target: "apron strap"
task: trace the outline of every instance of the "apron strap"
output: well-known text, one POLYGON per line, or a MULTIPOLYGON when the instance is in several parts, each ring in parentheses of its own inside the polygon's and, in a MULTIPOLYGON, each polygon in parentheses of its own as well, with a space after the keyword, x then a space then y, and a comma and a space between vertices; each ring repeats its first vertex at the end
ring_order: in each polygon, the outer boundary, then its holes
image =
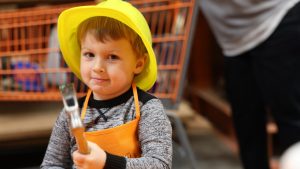
POLYGON ((88 104, 89 99, 91 95, 91 91, 92 93, 91 89, 88 89, 88 90, 85 101, 84 102, 83 107, 81 113, 81 120, 83 120, 85 116, 88 104))
MULTIPOLYGON (((138 97, 137 90, 135 83, 132 83, 133 92, 134 98, 135 107, 136 111, 136 118, 139 119, 140 117, 140 110, 139 101, 138 97)), ((91 89, 88 89, 88 90, 83 106, 81 113, 81 120, 83 120, 85 116, 88 104, 88 102, 92 92, 91 89)))
POLYGON ((134 98, 135 107, 136 111, 136 118, 139 119, 140 117, 140 109, 138 96, 137 92, 137 88, 135 83, 132 83, 133 92, 134 98))

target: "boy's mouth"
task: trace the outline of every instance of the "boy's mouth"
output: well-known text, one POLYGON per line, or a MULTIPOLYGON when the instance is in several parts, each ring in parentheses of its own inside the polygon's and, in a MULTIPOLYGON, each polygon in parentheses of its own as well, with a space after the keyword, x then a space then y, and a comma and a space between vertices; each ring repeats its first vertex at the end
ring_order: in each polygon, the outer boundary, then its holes
POLYGON ((110 79, 102 78, 91 78, 91 80, 97 83, 101 83, 106 82, 110 79))

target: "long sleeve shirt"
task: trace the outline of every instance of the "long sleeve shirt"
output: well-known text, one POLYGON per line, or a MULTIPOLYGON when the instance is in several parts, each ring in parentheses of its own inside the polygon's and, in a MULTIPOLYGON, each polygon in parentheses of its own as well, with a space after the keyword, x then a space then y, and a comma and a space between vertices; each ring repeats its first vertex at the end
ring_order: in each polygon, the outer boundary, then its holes
MULTIPOLYGON (((136 158, 118 157, 108 153, 108 159, 112 160, 117 159, 116 163, 125 162, 119 166, 126 166, 127 169, 170 169, 172 162, 172 130, 170 122, 164 111, 161 101, 152 95, 139 89, 138 90, 138 94, 141 113, 138 129, 138 137, 142 154, 140 158, 136 158)), ((109 100, 102 101, 94 100, 92 96, 89 101, 85 117, 83 122, 86 126, 86 131, 93 131, 115 127, 135 119, 135 109, 132 88, 119 97, 109 100)), ((44 159, 41 165, 41 169, 50 169, 75 168, 72 159, 71 154, 77 149, 75 139, 70 133, 69 128, 68 116, 66 112, 62 111, 59 116, 56 122, 52 132, 44 159)), ((79 103, 81 108, 85 98, 80 98, 79 103)), ((106 168, 110 168, 109 164, 106 164, 106 168)))

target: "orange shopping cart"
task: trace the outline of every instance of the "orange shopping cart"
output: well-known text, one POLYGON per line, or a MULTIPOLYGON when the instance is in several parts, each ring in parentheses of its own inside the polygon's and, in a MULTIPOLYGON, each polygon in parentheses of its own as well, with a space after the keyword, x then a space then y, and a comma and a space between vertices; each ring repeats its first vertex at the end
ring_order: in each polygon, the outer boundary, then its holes
MULTIPOLYGON (((78 96, 84 95, 87 90, 86 86, 75 77, 67 67, 61 55, 57 39, 56 24, 59 13, 65 9, 74 6, 88 4, 93 4, 96 2, 92 1, 78 4, 74 3, 70 4, 50 6, 39 8, 21 9, 13 11, 0 12, 0 101, 61 101, 58 85, 73 82, 78 96)), ((196 14, 195 0, 131 0, 130 2, 141 10, 149 24, 153 38, 153 47, 157 55, 158 71, 158 78, 155 84, 150 91, 162 100, 168 111, 168 115, 173 123, 174 129, 177 133, 179 142, 182 146, 191 162, 192 168, 197 168, 195 157, 191 149, 184 129, 180 120, 172 110, 176 109, 181 98, 184 83, 184 79, 190 48, 189 43, 191 43, 193 26, 196 14)))

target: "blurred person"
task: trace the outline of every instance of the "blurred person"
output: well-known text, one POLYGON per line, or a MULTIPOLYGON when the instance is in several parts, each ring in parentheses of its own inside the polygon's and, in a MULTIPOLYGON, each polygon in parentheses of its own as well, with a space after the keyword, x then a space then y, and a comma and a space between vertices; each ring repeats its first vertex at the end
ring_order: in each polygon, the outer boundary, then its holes
POLYGON ((147 23, 140 11, 127 2, 120 0, 107 0, 96 5, 75 7, 62 12, 58 19, 58 37, 63 57, 73 73, 89 87, 89 91, 85 97, 79 99, 79 105, 81 109, 81 118, 86 127, 85 135, 90 149, 90 154, 80 154, 77 149, 75 138, 70 134, 68 116, 66 112, 61 112, 54 126, 41 168, 45 169, 49 168, 112 169, 138 169, 142 168, 163 169, 170 169, 172 164, 172 132, 171 125, 160 100, 146 91, 150 89, 156 80, 157 72, 156 58, 152 46, 151 32, 147 23))
POLYGON ((233 121, 239 146, 240 156, 242 164, 245 169, 270 169, 269 163, 266 128, 267 118, 267 109, 270 111, 278 127, 278 132, 281 152, 300 139, 300 77, 298 73, 300 72, 300 5, 299 0, 201 0, 200 5, 207 20, 224 54, 225 78, 226 91, 232 110, 233 121))

